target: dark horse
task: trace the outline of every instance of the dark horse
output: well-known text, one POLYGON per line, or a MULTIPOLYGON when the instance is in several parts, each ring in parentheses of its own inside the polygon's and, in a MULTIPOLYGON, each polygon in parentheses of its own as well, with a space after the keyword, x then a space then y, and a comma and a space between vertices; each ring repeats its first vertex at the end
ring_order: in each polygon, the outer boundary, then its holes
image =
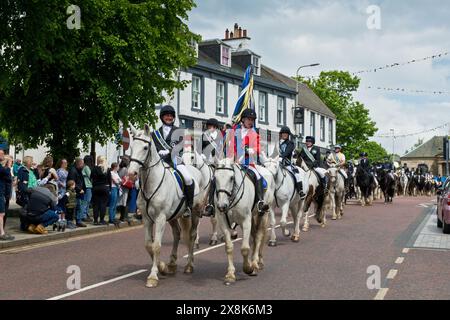
POLYGON ((396 186, 396 182, 394 176, 390 173, 383 169, 382 169, 378 171, 378 175, 380 178, 380 185, 381 189, 383 192, 385 200, 385 203, 392 203, 395 194, 396 186))
POLYGON ((419 175, 418 177, 418 181, 417 185, 418 193, 420 196, 424 195, 426 180, 424 175, 419 175))
POLYGON ((363 167, 359 165, 357 168, 356 173, 356 178, 357 184, 361 191, 361 205, 363 206, 372 204, 370 195, 371 197, 373 186, 372 188, 373 177, 366 168, 363 167))
POLYGON ((417 176, 414 174, 412 174, 409 178, 408 187, 407 185, 409 195, 412 196, 417 196, 417 192, 418 176, 417 176))

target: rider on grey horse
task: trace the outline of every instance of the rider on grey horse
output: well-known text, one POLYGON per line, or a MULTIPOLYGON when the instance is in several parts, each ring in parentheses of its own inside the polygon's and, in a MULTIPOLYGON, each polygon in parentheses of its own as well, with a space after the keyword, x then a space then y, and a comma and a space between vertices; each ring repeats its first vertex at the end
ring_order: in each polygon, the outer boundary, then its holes
POLYGON ((300 156, 303 160, 309 169, 313 169, 319 176, 323 184, 324 188, 324 192, 327 193, 328 191, 328 179, 326 175, 326 170, 320 167, 321 162, 320 155, 320 149, 315 145, 315 137, 309 135, 306 139, 306 148, 302 148, 300 156))
POLYGON ((337 167, 344 178, 346 180, 349 178, 344 170, 344 167, 346 163, 346 159, 345 155, 341 152, 342 148, 341 145, 335 145, 334 149, 335 149, 334 155, 332 152, 327 158, 326 161, 327 162, 329 166, 333 166, 337 167))
MULTIPOLYGON (((221 132, 219 129, 219 122, 215 119, 212 118, 207 121, 206 125, 208 130, 204 132, 202 139, 202 158, 206 161, 211 165, 213 164, 213 159, 223 148, 223 137, 221 132)), ((205 209, 203 215, 207 217, 214 216, 214 194, 216 189, 215 178, 212 179, 209 191, 208 200, 208 204, 205 209)))
POLYGON ((168 164, 179 171, 183 177, 185 184, 185 188, 184 192, 186 199, 186 210, 183 215, 184 219, 191 216, 192 209, 195 189, 194 181, 190 173, 186 167, 182 162, 181 157, 182 150, 180 150, 179 154, 172 155, 172 151, 176 145, 180 143, 183 138, 180 136, 178 141, 173 136, 174 132, 179 128, 174 125, 176 114, 174 109, 172 106, 166 105, 160 111, 160 118, 163 124, 158 130, 152 133, 152 137, 155 143, 155 146, 161 158, 168 164))
POLYGON ((292 164, 292 157, 295 150, 295 146, 294 142, 289 139, 292 134, 289 127, 283 127, 280 131, 280 139, 279 143, 280 157, 282 161, 281 163, 283 167, 284 167, 295 176, 296 182, 296 188, 302 200, 307 196, 303 191, 303 187, 302 178, 299 171, 297 167, 292 164))

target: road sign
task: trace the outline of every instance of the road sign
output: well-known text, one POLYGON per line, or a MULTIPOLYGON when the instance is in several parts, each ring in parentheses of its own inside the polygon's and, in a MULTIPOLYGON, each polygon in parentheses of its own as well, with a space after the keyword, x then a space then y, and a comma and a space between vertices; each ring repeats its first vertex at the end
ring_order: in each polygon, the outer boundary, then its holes
POLYGON ((128 130, 124 130, 122 136, 122 143, 124 151, 128 150, 130 142, 130 136, 128 130))

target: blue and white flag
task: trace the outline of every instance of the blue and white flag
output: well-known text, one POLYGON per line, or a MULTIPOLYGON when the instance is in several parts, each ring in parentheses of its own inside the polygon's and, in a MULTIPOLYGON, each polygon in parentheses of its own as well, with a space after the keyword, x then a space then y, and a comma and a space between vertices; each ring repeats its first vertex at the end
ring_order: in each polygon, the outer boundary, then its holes
POLYGON ((236 124, 240 122, 242 113, 245 109, 249 108, 254 110, 255 108, 253 92, 253 88, 254 84, 253 79, 253 70, 251 64, 247 69, 245 73, 244 78, 242 85, 242 90, 237 102, 235 109, 233 113, 232 120, 233 124, 236 124))

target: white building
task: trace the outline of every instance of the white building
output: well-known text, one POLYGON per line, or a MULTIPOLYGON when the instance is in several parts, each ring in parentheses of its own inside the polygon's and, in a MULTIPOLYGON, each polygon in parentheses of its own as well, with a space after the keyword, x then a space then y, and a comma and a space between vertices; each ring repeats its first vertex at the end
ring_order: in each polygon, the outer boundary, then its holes
MULTIPOLYGON (((297 93, 297 82, 288 76, 282 74, 262 64, 263 57, 250 49, 250 39, 245 31, 236 24, 232 33, 226 30, 224 39, 216 39, 204 41, 198 44, 198 61, 195 66, 179 72, 179 81, 188 80, 189 84, 182 90, 177 90, 172 97, 167 97, 165 104, 171 104, 177 111, 177 125, 186 128, 191 128, 201 123, 205 124, 207 119, 216 118, 221 124, 230 123, 235 106, 239 96, 245 71, 249 65, 253 65, 254 75, 254 90, 255 106, 258 116, 257 126, 261 131, 262 136, 267 138, 269 145, 282 126, 288 126, 297 136, 297 142, 310 135, 316 137, 316 144, 324 151, 336 142, 336 117, 330 110, 307 85, 299 82, 299 106, 296 105, 297 93), (296 124, 294 122, 295 114, 296 124)), ((115 144, 111 142, 106 146, 96 145, 96 153, 107 156, 109 163, 117 161, 119 153, 115 144)), ((29 154, 35 157, 37 161, 41 161, 48 150, 42 148, 35 150, 26 150, 24 154, 29 154)))

